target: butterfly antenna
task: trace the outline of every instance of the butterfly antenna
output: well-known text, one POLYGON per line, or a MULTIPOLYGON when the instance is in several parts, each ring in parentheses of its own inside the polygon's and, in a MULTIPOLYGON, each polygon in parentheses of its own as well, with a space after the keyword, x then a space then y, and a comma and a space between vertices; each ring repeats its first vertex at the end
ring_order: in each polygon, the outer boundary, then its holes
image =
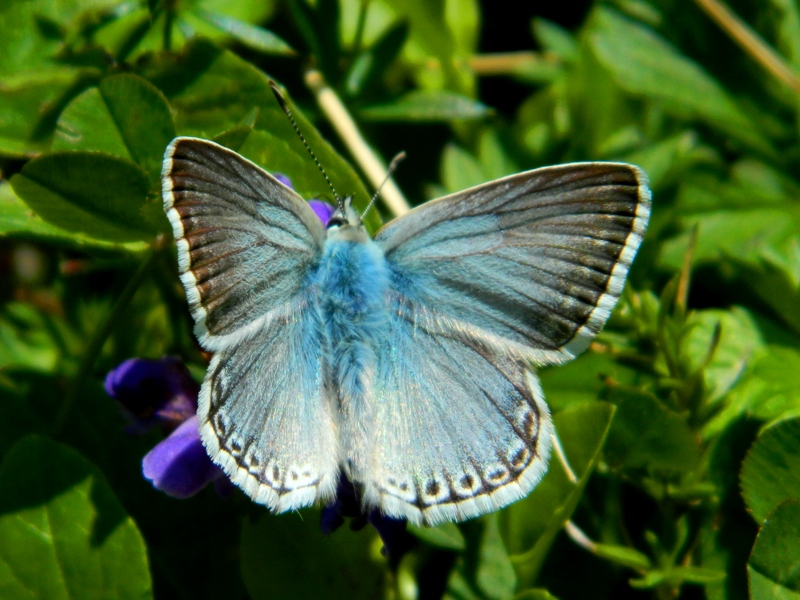
POLYGON ((362 221, 372 207, 379 195, 382 189, 394 172, 401 161, 406 158, 405 152, 401 151, 393 158, 389 166, 385 177, 367 206, 361 216, 362 221))
POLYGON ((274 82, 270 79, 269 84, 281 108, 285 112, 295 131, 325 179, 331 190, 335 198, 340 211, 344 213, 345 209, 342 199, 337 193, 333 185, 313 151, 310 147, 299 128, 294 119, 290 109, 285 99, 274 82))

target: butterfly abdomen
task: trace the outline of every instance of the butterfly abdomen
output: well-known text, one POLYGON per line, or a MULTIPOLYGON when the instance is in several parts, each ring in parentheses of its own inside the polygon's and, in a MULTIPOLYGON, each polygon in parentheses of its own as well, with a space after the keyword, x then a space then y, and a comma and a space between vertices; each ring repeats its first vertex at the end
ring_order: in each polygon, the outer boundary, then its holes
POLYGON ((320 310, 330 344, 331 385, 337 402, 342 458, 347 474, 351 475, 364 461, 363 453, 373 421, 374 408, 372 391, 376 368, 376 356, 382 340, 386 339, 387 318, 384 298, 388 282, 388 271, 383 253, 379 247, 370 240, 359 242, 328 239, 323 257, 316 275, 316 284, 320 292, 320 310))
POLYGON ((333 382, 342 402, 363 398, 369 390, 374 369, 376 348, 385 328, 386 318, 384 296, 388 281, 387 266, 382 252, 371 240, 364 243, 347 241, 327 240, 326 249, 317 274, 317 282, 320 292, 322 316, 331 345, 331 361, 333 382))

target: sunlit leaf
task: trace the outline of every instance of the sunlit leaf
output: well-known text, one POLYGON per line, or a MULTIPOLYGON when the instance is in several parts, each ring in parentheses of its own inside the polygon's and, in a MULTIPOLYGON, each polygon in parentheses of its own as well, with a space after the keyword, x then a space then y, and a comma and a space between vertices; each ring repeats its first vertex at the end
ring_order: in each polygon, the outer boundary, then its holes
POLYGON ((776 506, 786 500, 794 500, 800 502, 800 418, 795 417, 777 422, 762 432, 748 454, 742 466, 741 477, 742 494, 748 507, 756 520, 761 524, 776 506))
POLYGON ((31 436, 19 441, 8 453, 0 466, 0 487, 5 491, 0 498, 0 595, 4 598, 112 598, 140 600, 152 597, 149 568, 144 542, 134 522, 126 513, 97 468, 72 449, 42 437, 31 436))

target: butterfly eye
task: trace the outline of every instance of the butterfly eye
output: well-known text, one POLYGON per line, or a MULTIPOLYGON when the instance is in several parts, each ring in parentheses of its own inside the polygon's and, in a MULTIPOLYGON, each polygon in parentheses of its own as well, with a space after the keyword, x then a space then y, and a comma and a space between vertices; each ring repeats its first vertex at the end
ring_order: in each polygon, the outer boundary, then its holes
POLYGON ((347 224, 347 220, 340 216, 334 216, 329 219, 327 226, 328 230, 333 227, 339 227, 343 226, 347 224))

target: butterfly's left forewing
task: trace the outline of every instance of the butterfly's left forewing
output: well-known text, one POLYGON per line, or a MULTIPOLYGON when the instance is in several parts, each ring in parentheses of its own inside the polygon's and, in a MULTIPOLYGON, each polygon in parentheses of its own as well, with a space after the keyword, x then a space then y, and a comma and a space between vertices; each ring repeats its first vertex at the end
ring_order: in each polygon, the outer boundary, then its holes
POLYGON ((378 358, 374 388, 376 413, 369 456, 373 459, 357 479, 365 483, 365 501, 392 515, 430 524, 448 520, 461 520, 497 509, 526 495, 538 482, 546 469, 553 427, 533 366, 564 361, 585 349, 608 318, 644 232, 649 214, 649 192, 644 174, 634 166, 611 163, 583 163, 541 169, 509 177, 422 205, 378 231, 376 241, 384 251, 390 272, 389 303, 390 342, 378 358))

